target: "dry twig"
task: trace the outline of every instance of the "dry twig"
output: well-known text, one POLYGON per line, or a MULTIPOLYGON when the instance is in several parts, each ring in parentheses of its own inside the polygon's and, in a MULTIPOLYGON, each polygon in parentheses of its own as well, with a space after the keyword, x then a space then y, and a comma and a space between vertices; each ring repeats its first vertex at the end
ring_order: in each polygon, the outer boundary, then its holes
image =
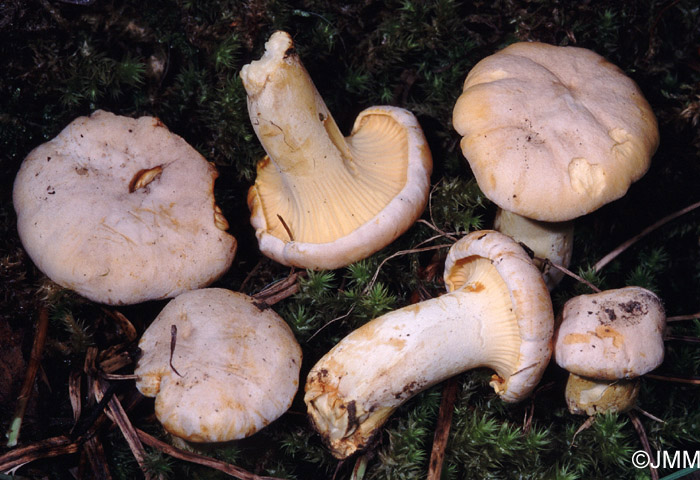
POLYGON ((116 310, 111 310, 103 307, 102 311, 115 321, 118 326, 123 334, 130 342, 135 340, 138 338, 138 334, 133 324, 129 321, 127 317, 120 312, 116 310))
POLYGON ((446 248, 450 248, 453 244, 441 244, 432 246, 398 251, 391 255, 387 257, 380 263, 375 272, 372 278, 364 290, 365 293, 369 292, 376 282, 380 271, 384 264, 390 260, 396 257, 408 254, 414 253, 418 253, 426 251, 437 250, 446 248))
POLYGON ((678 341, 692 343, 700 343, 700 338, 698 337, 691 336, 673 335, 667 335, 663 337, 665 341, 678 341))
MULTIPOLYGON (((112 396, 108 402, 108 409, 112 416, 113 420, 120 429, 136 460, 144 474, 147 480, 153 479, 154 477, 147 467, 146 462, 146 452, 135 430, 121 404, 116 396, 112 396)), ((98 387, 104 391, 105 387, 102 381, 98 380, 99 384, 98 387)))
POLYGON ((557 269, 561 271, 567 275, 588 286, 592 290, 597 293, 602 292, 599 288, 575 273, 563 266, 555 263, 550 260, 546 258, 533 257, 533 259, 543 263, 557 269))
POLYGON ((251 269, 250 270, 241 284, 238 291, 245 292, 245 288, 247 285, 256 274, 263 264, 263 259, 260 259, 255 266, 251 269))
POLYGON ((646 411, 640 408, 640 407, 636 405, 632 408, 636 411, 640 413, 654 421, 661 423, 665 423, 665 421, 646 411))
POLYGON ((258 476, 239 467, 208 457, 194 453, 181 450, 161 441, 139 429, 134 429, 140 441, 149 446, 157 449, 168 455, 178 459, 205 466, 218 470, 241 480, 282 480, 278 478, 266 476, 258 476))
POLYGON ((443 388, 437 423, 435 431, 428 472, 427 480, 439 480, 441 477, 442 467, 453 414, 457 391, 457 380, 455 376, 447 380, 443 388))
MULTIPOLYGON (((653 458, 653 453, 645 430, 642 423, 637 415, 634 411, 628 411, 627 413, 639 437, 643 447, 649 458, 653 458)), ((657 470, 650 462, 649 467, 652 480, 659 480, 659 475, 657 470)))
POLYGON ((74 426, 77 425, 79 419, 82 411, 82 404, 81 399, 82 395, 81 390, 81 374, 79 370, 75 370, 70 372, 68 385, 69 389, 69 398, 73 412, 74 426))
POLYGON ((301 277, 307 275, 305 271, 295 272, 293 266, 288 276, 282 280, 276 282, 253 295, 253 297, 256 301, 256 306, 262 310, 268 308, 278 302, 291 296, 298 292, 299 288, 298 279, 301 277))
POLYGON ((18 441, 22 423, 26 410, 34 385, 36 375, 39 369, 41 359, 46 339, 49 321, 47 307, 42 307, 40 311, 29 363, 23 385, 20 392, 17 405, 14 416, 7 434, 7 446, 12 447, 16 446, 18 441))
POLYGON ((334 318, 326 323, 320 327, 309 337, 308 342, 312 339, 325 328, 334 323, 345 318, 349 317, 354 310, 355 306, 356 305, 352 305, 348 311, 344 314, 334 318))
POLYGON ((672 316, 666 318, 666 322, 672 322, 679 321, 692 320, 700 318, 700 312, 698 312, 698 313, 686 315, 682 315, 672 316))
MULTIPOLYGON (((111 479, 111 473, 107 470, 103 447, 96 435, 109 417, 121 430, 137 461, 147 479, 153 478, 146 467, 145 461, 146 455, 144 444, 148 445, 176 458, 216 469, 241 480, 282 480, 275 477, 259 476, 233 465, 204 456, 180 450, 152 437, 146 433, 133 427, 119 399, 113 394, 114 386, 103 381, 106 374, 96 369, 97 349, 93 347, 87 351, 84 366, 89 382, 93 387, 94 399, 98 401, 96 406, 91 409, 88 415, 75 425, 71 434, 52 437, 23 447, 15 448, 0 456, 0 473, 13 474, 23 466, 34 461, 64 455, 77 453, 83 448, 83 452, 95 478, 111 479)), ((75 419, 80 419, 83 409, 80 400, 80 376, 72 375, 69 384, 69 392, 75 419)), ((84 463, 82 468, 88 467, 84 463)))
MULTIPOLYGON (((376 282, 380 271, 384 264, 389 260, 398 256, 404 255, 412 253, 417 253, 451 247, 451 244, 441 244, 441 245, 398 251, 383 260, 376 269, 372 278, 368 283, 363 292, 366 295, 376 282)), ((354 305, 349 308, 347 312, 327 322, 318 329, 309 337, 309 341, 328 326, 351 315, 355 307, 354 305)))
POLYGON ((124 344, 119 344, 113 346, 108 349, 101 352, 100 353, 96 360, 99 366, 100 371, 111 374, 132 363, 134 359, 134 353, 124 349, 129 347, 124 344))
POLYGON ((26 464, 39 459, 50 458, 62 455, 76 453, 85 439, 84 437, 74 440, 64 435, 53 437, 21 447, 15 448, 0 456, 0 472, 8 473, 12 473, 22 466, 26 464))
POLYGON ((532 426, 532 422, 534 418, 535 406, 535 400, 538 394, 541 392, 549 390, 556 384, 552 381, 540 386, 535 390, 530 398, 530 405, 526 410, 524 415, 523 428, 523 433, 527 435, 530 431, 532 426))
MULTIPOLYGON (((108 468, 108 463, 102 443, 99 441, 98 437, 93 436, 86 441, 82 453, 86 457, 92 471, 92 478, 104 480, 111 480, 112 478, 111 474, 108 468)), ((81 478, 88 478, 86 477, 78 477, 81 478)))
POLYGON ((582 423, 573 435, 571 444, 572 448, 575 444, 575 440, 578 435, 589 428, 595 423, 596 417, 595 415, 591 415, 582 423))
POLYGON ((669 222, 700 207, 700 202, 696 202, 682 209, 672 213, 664 217, 643 230, 635 236, 624 242, 597 262, 594 266, 594 271, 598 272, 615 258, 645 236, 669 222))
POLYGON ((679 383, 683 383, 695 385, 700 385, 700 377, 688 377, 668 376, 655 374, 651 374, 647 373, 645 377, 657 380, 673 382, 679 383))
POLYGON ((456 232, 446 232, 438 228, 434 224, 423 219, 419 219, 416 223, 421 223, 426 225, 433 230, 440 234, 434 237, 423 242, 430 241, 431 239, 444 237, 455 242, 458 240, 456 236, 454 236, 459 234, 456 232))

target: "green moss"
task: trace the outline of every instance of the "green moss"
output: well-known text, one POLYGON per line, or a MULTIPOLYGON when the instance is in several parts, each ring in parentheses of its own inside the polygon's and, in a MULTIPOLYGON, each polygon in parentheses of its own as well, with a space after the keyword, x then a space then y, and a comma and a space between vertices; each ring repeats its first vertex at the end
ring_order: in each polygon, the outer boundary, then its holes
MULTIPOLYGON (((700 287, 700 213, 685 215, 641 240, 597 274, 590 267, 604 255, 658 219, 697 200, 700 177, 700 61, 697 48, 700 11, 695 0, 621 2, 598 0, 569 5, 555 0, 475 2, 401 0, 350 2, 323 0, 130 1, 97 0, 90 5, 38 0, 0 2, 0 197, 0 317, 20 333, 28 349, 34 310, 47 303, 53 313, 45 369, 52 389, 41 388, 37 401, 46 408, 52 435, 65 433, 72 414, 64 386, 69 370, 82 367, 83 353, 89 344, 103 349, 125 340, 100 307, 68 296, 47 296, 47 284, 20 247, 11 201, 12 181, 23 158, 33 148, 56 135, 70 120, 99 108, 130 116, 155 115, 220 168, 216 196, 240 244, 233 268, 215 285, 253 293, 289 274, 289 269, 261 257, 248 218, 245 193, 254 179, 256 163, 265 155, 248 120, 245 93, 238 74, 242 66, 261 55, 264 43, 274 29, 287 29, 294 37, 299 54, 341 128, 347 133, 359 110, 385 102, 413 110, 423 127, 435 160, 430 203, 421 222, 374 256, 333 272, 306 272, 298 293, 274 307, 290 325, 305 351, 301 382, 315 361, 351 330, 382 313, 443 292, 441 269, 447 245, 465 232, 490 226, 495 208, 480 191, 459 146, 460 138, 451 125, 452 110, 467 72, 478 61, 512 42, 533 40, 593 49, 619 66, 639 84, 657 115, 662 141, 649 171, 624 197, 577 221, 572 270, 602 289, 641 284, 660 295, 670 316, 697 312, 700 287)), ((568 414, 563 399, 564 374, 554 365, 546 372, 536 396, 519 405, 504 405, 487 386, 490 372, 478 370, 461 376, 442 478, 528 478, 539 479, 648 478, 648 472, 632 468, 629 455, 642 444, 626 415, 607 415, 573 438, 585 419, 568 414)), ((342 463, 333 458, 307 423, 301 390, 288 413, 251 439, 212 447, 209 453, 260 474, 290 478, 350 478, 354 458, 342 463)), ((436 386, 406 403, 392 416, 368 454, 367 478, 425 478, 442 387, 436 386)), ((653 449, 671 451, 700 449, 700 415, 696 386, 648 379, 643 382, 639 407, 664 420, 664 424, 640 415, 653 449)), ((700 351, 695 343, 667 341, 666 360, 657 373, 678 376, 700 376, 700 351)), ((114 478, 133 478, 140 473, 120 435, 115 431, 102 436, 114 478)), ((175 478, 225 478, 221 472, 154 455, 156 469, 175 478)), ((163 302, 122 308, 140 333, 156 315, 163 302)), ((552 295, 557 310, 571 297, 591 290, 567 277, 552 295)), ((699 321, 673 323, 671 334, 700 337, 699 321)), ((77 455, 40 468, 59 477, 77 464, 77 455)), ((43 439, 47 431, 31 420, 23 429, 24 442, 43 439)), ((149 403, 129 414, 144 427, 153 421, 149 403)))

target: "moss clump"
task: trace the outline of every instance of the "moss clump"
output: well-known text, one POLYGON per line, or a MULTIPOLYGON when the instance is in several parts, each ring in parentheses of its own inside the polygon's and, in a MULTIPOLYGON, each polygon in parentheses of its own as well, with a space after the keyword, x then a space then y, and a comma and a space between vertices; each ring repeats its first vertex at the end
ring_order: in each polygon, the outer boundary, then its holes
MULTIPOLYGON (((700 58, 697 51, 700 11, 693 0, 620 2, 605 0, 566 5, 556 0, 478 2, 401 0, 349 2, 318 0, 135 1, 9 0, 0 4, 0 217, 0 319, 9 325, 28 358, 34 311, 46 304, 54 314, 44 361, 47 383, 37 388, 37 405, 22 428, 23 443, 69 432, 73 413, 64 387, 71 370, 81 370, 87 346, 103 350, 126 341, 103 308, 57 292, 31 264, 17 237, 11 199, 12 181, 23 158, 33 148, 56 135, 70 120, 99 108, 125 115, 155 115, 220 168, 216 197, 240 243, 234 266, 216 285, 253 294, 291 271, 260 256, 248 218, 245 196, 263 152, 250 125, 238 70, 262 53, 264 42, 276 28, 290 31, 309 72, 341 128, 347 133, 357 113, 372 104, 394 104, 416 112, 428 139, 435 162, 430 208, 419 222, 393 244, 365 260, 335 271, 305 273, 298 293, 273 307, 288 321, 304 348, 302 380, 314 362, 343 336, 375 315, 442 292, 441 272, 446 246, 466 231, 490 226, 495 209, 479 190, 459 148, 459 137, 451 126, 451 111, 468 70, 480 59, 513 42, 534 40, 593 49, 619 66, 639 84, 658 117, 662 141, 649 172, 623 198, 578 221, 572 269, 602 289, 634 284, 652 289, 664 300, 669 316, 697 312, 700 287, 700 213, 679 218, 637 244, 596 275, 590 267, 605 254, 658 219, 697 200, 700 171, 700 58)), ((458 377, 459 389, 443 472, 444 479, 477 478, 649 478, 648 471, 632 468, 630 454, 642 446, 627 416, 604 415, 573 438, 584 419, 568 414, 563 399, 564 374, 551 365, 534 397, 518 405, 504 405, 487 386, 489 372, 475 371, 458 377)), ((206 448, 208 454, 260 474, 288 478, 350 478, 354 460, 338 464, 307 424, 301 390, 288 413, 258 434, 246 440, 206 448)), ((441 390, 438 385, 407 402, 389 421, 367 456, 366 479, 425 479, 441 390)), ((665 423, 640 416, 654 450, 672 451, 700 449, 700 414, 696 386, 649 379, 642 384, 639 405, 665 423)), ((662 374, 700 377, 700 348, 686 341, 669 340, 662 374)), ((99 433, 113 477, 132 478, 140 472, 118 432, 99 433)), ((170 478, 223 478, 225 474, 148 451, 150 468, 170 478)), ((67 478, 80 461, 77 455, 23 466, 29 477, 67 478)), ((164 304, 163 301, 120 309, 141 333, 164 304)), ((130 412, 132 422, 162 438, 168 438, 153 421, 148 402, 130 412)), ((553 294, 555 306, 589 289, 567 278, 553 294)), ((700 337, 700 322, 674 322, 670 332, 677 336, 700 337)), ((5 426, 14 407, 9 403, 0 406, 5 426)), ((133 387, 126 383, 118 393, 128 396, 133 387)))

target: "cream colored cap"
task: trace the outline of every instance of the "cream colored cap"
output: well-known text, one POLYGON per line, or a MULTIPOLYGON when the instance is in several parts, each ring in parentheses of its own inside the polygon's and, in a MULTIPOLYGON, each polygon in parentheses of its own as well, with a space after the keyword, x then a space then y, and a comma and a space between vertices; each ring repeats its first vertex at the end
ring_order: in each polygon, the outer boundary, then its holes
POLYGON ((26 250, 39 269, 55 282, 92 300, 108 304, 133 304, 152 299, 172 297, 183 291, 206 286, 218 278, 230 267, 236 251, 236 240, 225 231, 228 225, 214 198, 214 182, 218 174, 213 166, 180 137, 172 133, 155 117, 128 118, 103 111, 97 111, 88 117, 77 118, 52 140, 37 147, 25 159, 15 179, 13 195, 19 235, 26 250))
POLYGON ((463 136, 461 146, 481 189, 500 207, 526 217, 544 221, 565 221, 584 215, 624 195, 632 182, 643 176, 659 143, 659 135, 655 116, 637 85, 618 68, 596 53, 582 48, 553 46, 546 44, 521 42, 512 45, 482 60, 469 72, 453 112, 453 127, 463 136))
POLYGON ((142 353, 134 373, 139 377, 135 384, 142 394, 155 398, 155 414, 166 430, 176 436, 192 442, 218 442, 244 438, 258 431, 283 414, 289 407, 297 391, 302 352, 290 328, 273 310, 259 310, 250 296, 222 289, 211 288, 186 292, 170 301, 144 333, 139 343, 142 353), (174 325, 176 327, 175 344, 171 365, 171 342, 174 325))
POLYGON ((603 380, 615 380, 640 376, 655 368, 663 361, 664 355, 663 335, 666 323, 664 310, 661 302, 655 294, 643 288, 634 286, 588 295, 577 296, 566 302, 561 314, 562 321, 555 335, 555 359, 558 365, 570 372, 586 377, 603 380))
MULTIPOLYGON (((506 287, 506 303, 517 325, 518 341, 514 346, 501 346, 504 352, 515 348, 518 352, 515 363, 503 368, 496 368, 498 374, 492 378, 491 385, 504 401, 515 402, 527 397, 538 383, 551 357, 554 322, 550 295, 541 274, 522 247, 507 236, 495 231, 485 230, 471 232, 453 245, 446 258, 444 278, 448 293, 463 288, 475 291, 485 287, 472 274, 476 267, 478 258, 487 261, 495 268, 506 287)), ((503 302, 495 298, 491 301, 494 306, 503 302)))

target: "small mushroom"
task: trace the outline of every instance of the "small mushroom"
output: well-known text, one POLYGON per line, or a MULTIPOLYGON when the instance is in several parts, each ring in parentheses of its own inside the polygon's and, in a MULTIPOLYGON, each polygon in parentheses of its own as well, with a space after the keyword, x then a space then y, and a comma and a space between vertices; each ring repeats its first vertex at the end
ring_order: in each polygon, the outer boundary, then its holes
POLYGON ((185 292, 169 302, 145 332, 138 343, 142 353, 135 370, 137 377, 136 386, 143 395, 155 398, 155 414, 165 429, 173 435, 191 442, 221 442, 250 436, 281 416, 289 407, 297 391, 302 353, 299 345, 287 324, 272 309, 260 310, 251 297, 224 289, 210 288, 185 292))
POLYGON ((24 160, 14 182, 13 199, 20 239, 36 266, 53 281, 94 301, 109 304, 129 304, 174 296, 186 290, 206 286, 223 274, 230 266, 236 251, 236 239, 225 231, 228 225, 214 198, 214 182, 218 174, 216 168, 180 137, 172 133, 155 117, 128 118, 103 111, 97 111, 88 117, 77 118, 52 140, 35 148, 24 160))
MULTIPOLYGON (((496 229, 526 243, 538 256, 568 267, 572 252, 573 220, 623 196, 631 184, 645 174, 659 142, 657 123, 654 114, 637 85, 617 67, 592 51, 574 47, 560 47, 534 42, 520 42, 512 45, 482 60, 469 72, 453 112, 453 123, 457 132, 462 135, 461 148, 486 196, 500 207, 495 223, 496 229)), ((561 271, 546 272, 547 285, 552 289, 561 278, 561 271)))
POLYGON ((568 408, 572 413, 592 415, 609 411, 625 411, 635 405, 639 387, 639 377, 660 365, 664 356, 663 335, 666 323, 664 309, 658 297, 648 290, 635 286, 578 296, 567 301, 561 314, 561 323, 555 335, 555 359, 558 365, 570 372, 565 392, 568 408))
POLYGON ((456 374, 478 367, 488 367, 495 371, 490 384, 504 401, 515 402, 525 398, 537 384, 550 358, 553 327, 553 315, 550 297, 540 273, 521 246, 508 237, 495 231, 477 231, 467 235, 452 246, 446 260, 444 277, 448 294, 403 308, 374 319, 348 335, 315 364, 307 376, 305 400, 312 423, 337 458, 344 458, 367 446, 373 436, 396 408, 417 393, 456 374))
POLYGON ((267 256, 282 264, 314 269, 332 269, 344 266, 368 256, 392 242, 415 222, 427 203, 432 163, 431 155, 420 125, 414 115, 401 108, 386 106, 370 107, 359 114, 349 137, 344 138, 295 51, 291 37, 285 32, 274 33, 266 44, 262 58, 242 67, 241 77, 248 96, 248 109, 253 128, 268 155, 258 164, 256 183, 249 189, 248 202, 260 249, 267 256))

